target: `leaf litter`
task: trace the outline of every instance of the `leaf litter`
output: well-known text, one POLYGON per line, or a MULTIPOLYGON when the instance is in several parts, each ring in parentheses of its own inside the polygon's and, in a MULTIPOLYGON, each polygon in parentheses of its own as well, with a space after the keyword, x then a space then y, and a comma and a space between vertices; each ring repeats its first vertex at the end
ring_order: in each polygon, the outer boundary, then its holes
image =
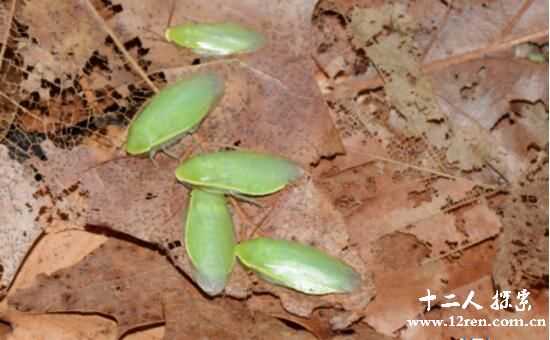
MULTIPOLYGON (((206 301, 173 265, 188 273, 189 267, 180 238, 188 191, 172 179, 176 161, 160 156, 151 160, 126 158, 120 151, 127 123, 152 93, 193 70, 213 70, 225 76, 228 85, 224 98, 196 132, 196 140, 186 138, 173 149, 186 157, 192 149, 210 150, 232 146, 277 153, 297 161, 312 175, 275 196, 260 199, 263 208, 237 202, 232 208, 239 237, 255 234, 293 239, 316 246, 347 261, 362 273, 365 284, 361 291, 349 296, 309 297, 261 282, 238 266, 226 291, 227 295, 251 301, 262 295, 280 300, 286 320, 320 320, 336 331, 336 338, 363 339, 412 334, 402 328, 407 319, 423 315, 425 306, 417 301, 427 286, 438 292, 463 288, 491 274, 497 286, 484 284, 478 293, 490 297, 492 288, 528 286, 545 296, 548 266, 543 257, 547 252, 547 203, 548 192, 540 191, 540 179, 532 180, 533 168, 547 166, 548 64, 518 58, 513 49, 519 42, 547 40, 547 25, 539 20, 548 9, 540 0, 523 4, 507 2, 501 7, 425 2, 391 4, 317 1, 261 5, 252 1, 212 3, 219 11, 190 0, 172 8, 147 2, 80 2, 62 7, 47 2, 22 4, 16 1, 0 6, 0 15, 12 24, 2 25, 2 70, 0 136, 11 157, 22 163, 23 180, 33 184, 33 175, 46 194, 45 212, 35 230, 64 233, 73 228, 104 234, 127 247, 120 252, 99 247, 83 260, 48 276, 41 275, 24 290, 9 290, 9 301, 26 300, 23 309, 45 312, 43 301, 54 299, 60 312, 75 308, 93 313, 107 306, 118 323, 118 334, 125 333, 139 325, 165 323, 165 339, 206 334, 238 337, 231 325, 243 323, 240 315, 245 315, 253 339, 255 325, 264 333, 308 338, 308 333, 292 331, 271 316, 253 317, 241 301, 225 298, 206 301), (188 299, 172 290, 169 297, 153 292, 148 305, 95 300, 75 306, 60 300, 60 291, 82 299, 59 273, 80 271, 95 278, 98 286, 91 296, 117 293, 94 263, 107 263, 128 275, 146 275, 132 265, 126 251, 134 246, 136 252, 155 254, 154 266, 188 287, 188 299), (233 20, 255 27, 267 35, 274 48, 234 58, 199 57, 158 40, 171 17, 171 22, 233 20), (190 304, 200 311, 197 320, 226 310, 227 317, 200 330, 185 322, 190 304), (27 18, 56 17, 62 26, 36 26, 27 18), (314 82, 315 65, 309 56, 315 49, 314 60, 324 73, 316 76, 325 98, 314 82), (356 333, 338 336, 338 330, 350 328, 356 333), (525 239, 519 240, 515 228, 524 228, 525 239), (499 20, 482 20, 489 13, 499 20), (415 256, 399 256, 406 249, 415 256)), ((28 253, 31 243, 17 247, 20 254, 28 253)), ((317 329, 303 326, 319 338, 326 336, 317 329)), ((137 294, 128 282, 129 297, 137 294)), ((22 331, 21 323, 10 322, 22 331)), ((14 262, 18 268, 24 256, 14 262)))

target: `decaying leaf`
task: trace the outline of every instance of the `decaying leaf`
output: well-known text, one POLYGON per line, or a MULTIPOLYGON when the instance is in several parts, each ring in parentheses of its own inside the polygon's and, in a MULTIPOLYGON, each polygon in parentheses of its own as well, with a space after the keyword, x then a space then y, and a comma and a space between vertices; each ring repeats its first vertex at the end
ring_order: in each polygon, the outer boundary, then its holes
POLYGON ((312 340, 316 338, 309 333, 292 331, 281 322, 260 312, 253 314, 240 302, 225 299, 217 303, 207 302, 207 303, 187 298, 178 292, 166 296, 164 302, 164 309, 166 317, 166 328, 165 339, 184 340, 205 337, 233 340, 242 339, 278 339, 282 338, 297 340, 312 340), (195 315, 191 319, 189 315, 195 315))
POLYGON ((285 334, 296 339, 312 339, 309 335, 296 333, 279 322, 266 316, 254 316, 247 312, 242 302, 224 298, 212 300, 204 297, 157 251, 122 240, 111 239, 75 265, 57 271, 50 275, 40 275, 36 283, 31 287, 18 290, 10 296, 9 304, 21 311, 29 311, 42 313, 53 312, 101 313, 112 317, 118 322, 118 337, 135 328, 166 322, 167 327, 164 339, 175 339, 209 335, 231 339, 238 339, 249 333, 251 339, 261 337, 265 332, 279 336, 285 334), (243 324, 250 328, 243 333, 243 324))
POLYGON ((350 313, 331 320, 333 327, 340 329, 347 327, 353 322, 360 318, 365 307, 372 298, 375 292, 371 270, 365 266, 357 251, 350 247, 350 240, 347 232, 344 218, 331 203, 327 194, 319 188, 317 183, 309 179, 300 185, 290 188, 279 197, 273 211, 258 231, 259 235, 296 241, 317 247, 332 255, 342 259, 355 268, 362 275, 362 285, 360 290, 348 295, 330 295, 322 297, 313 297, 294 293, 284 289, 264 285, 261 289, 270 291, 274 294, 280 296, 284 307, 291 313, 307 317, 317 307, 335 304, 340 305, 350 313))
POLYGON ((420 53, 414 43, 413 38, 415 24, 402 5, 385 5, 380 8, 372 9, 358 9, 354 11, 352 18, 352 29, 358 41, 358 47, 364 47, 369 58, 375 65, 380 75, 385 81, 385 91, 398 113, 393 122, 394 127, 404 132, 410 136, 425 137, 436 147, 445 147, 450 130, 447 116, 440 110, 429 79, 422 74, 418 58, 420 53), (393 25, 393 31, 387 35, 384 28, 393 25))
MULTIPOLYGON (((220 107, 198 134, 207 136, 211 144, 235 144, 250 148, 263 149, 292 156, 306 165, 317 162, 322 157, 344 152, 313 76, 314 65, 309 55, 311 47, 309 18, 316 2, 312 1, 297 1, 295 5, 249 1, 229 5, 224 2, 209 2, 205 8, 199 1, 178 2, 176 6, 160 6, 154 1, 135 2, 123 1, 113 6, 83 1, 60 8, 47 1, 38 6, 22 5, 21 18, 24 22, 30 17, 53 17, 64 25, 34 25, 33 20, 16 37, 21 43, 17 52, 27 68, 23 83, 12 86, 6 94, 18 103, 22 111, 10 128, 17 134, 9 134, 4 142, 28 157, 30 148, 18 136, 40 131, 59 146, 74 146, 82 143, 82 136, 100 136, 104 143, 115 149, 116 136, 110 136, 107 128, 114 125, 125 126, 146 98, 153 92, 186 73, 210 67, 227 76, 227 94, 220 107), (172 17, 175 23, 183 23, 191 11, 195 20, 244 21, 268 37, 269 48, 237 58, 222 60, 207 59, 202 61, 190 52, 158 40, 151 32, 163 32, 167 17, 172 17), (140 83, 145 71, 150 72, 154 83, 146 79, 149 88, 140 83), (125 52, 121 52, 115 39, 122 39, 125 52), (276 23, 270 19, 273 12, 278 12, 278 19, 276 23), (72 30, 77 25, 83 29, 72 30)), ((22 78, 20 67, 12 71, 22 78)))
POLYGON ((503 222, 504 229, 498 244, 499 249, 495 260, 493 274, 496 285, 502 289, 518 291, 524 289, 539 287, 544 287, 548 282, 548 181, 548 162, 547 157, 542 166, 536 168, 534 174, 529 174, 513 191, 507 202, 502 207, 503 222))
POLYGON ((510 112, 501 119, 494 127, 492 132, 499 144, 503 146, 506 150, 506 154, 504 160, 507 170, 505 175, 511 183, 516 183, 521 180, 523 175, 528 171, 534 159, 545 155, 548 143, 548 109, 540 100, 534 103, 523 101, 516 101, 511 103, 510 108, 510 112))
POLYGON ((39 191, 39 186, 31 174, 31 170, 25 168, 14 160, 10 158, 6 147, 0 145, 0 212, 0 267, 0 292, 9 287, 27 253, 43 231, 42 226, 39 221, 42 211, 49 202, 39 191))
MULTIPOLYGON (((0 301, 0 339, 6 333, 9 339, 139 337, 129 331, 166 323, 142 339, 182 339, 204 337, 236 339, 326 339, 417 339, 471 336, 546 338, 542 332, 520 329, 406 328, 408 318, 446 318, 453 314, 439 307, 428 313, 418 299, 428 288, 438 295, 453 292, 461 297, 471 288, 485 305, 496 289, 530 288, 535 305, 528 317, 538 317, 547 306, 548 268, 548 105, 547 56, 535 60, 517 52, 522 43, 547 53, 548 7, 545 1, 458 2, 421 0, 394 3, 355 0, 227 1, 110 1, 80 0, 69 3, 6 0, 0 6, 0 148, 0 301), (159 154, 154 160, 128 157, 122 150, 127 125, 154 92, 190 73, 208 70, 225 77, 225 96, 192 136, 187 136, 169 150, 183 158, 195 153, 236 147, 278 154, 301 164, 308 175, 279 193, 257 199, 257 206, 229 198, 238 240, 259 235, 308 243, 348 262, 362 275, 363 287, 353 294, 310 296, 264 282, 237 264, 223 296, 207 300, 189 280, 190 266, 181 237, 189 190, 173 178, 178 161, 159 154), (264 34, 269 47, 250 54, 226 57, 202 56, 164 41, 162 34, 168 25, 201 22, 237 22, 264 34), (43 231, 45 243, 39 242, 12 284, 13 278, 28 251, 43 231), (111 320, 79 313, 107 315, 111 320), (67 315, 33 313, 73 312, 67 315)), ((474 318, 513 317, 517 314, 491 312, 487 306, 480 314, 470 310, 464 315, 474 318)))
POLYGON ((44 314, 40 315, 25 313, 20 313, 13 312, 8 316, 13 330, 8 333, 4 339, 9 340, 28 340, 55 339, 63 340, 86 339, 109 340, 116 338, 117 332, 116 325, 113 321, 97 315, 78 315, 44 314))
POLYGON ((99 312, 113 317, 118 321, 119 336, 133 328, 157 323, 163 320, 162 304, 160 302, 163 294, 171 290, 179 290, 183 294, 190 289, 188 284, 165 259, 153 250, 133 245, 123 241, 112 240, 100 246, 77 264, 55 272, 49 276, 43 274, 37 278, 37 282, 29 288, 19 290, 11 295, 9 303, 21 311, 48 312, 99 312))
POLYGON ((416 299, 426 294, 426 286, 436 294, 443 291, 448 281, 448 274, 441 263, 432 263, 424 266, 417 266, 411 265, 408 269, 400 270, 394 270, 388 266, 384 266, 375 271, 376 283, 378 294, 374 300, 367 308, 365 321, 380 333, 393 337, 395 331, 403 327, 407 319, 411 319, 420 314, 426 308, 416 299), (402 289, 405 285, 408 289, 402 289))

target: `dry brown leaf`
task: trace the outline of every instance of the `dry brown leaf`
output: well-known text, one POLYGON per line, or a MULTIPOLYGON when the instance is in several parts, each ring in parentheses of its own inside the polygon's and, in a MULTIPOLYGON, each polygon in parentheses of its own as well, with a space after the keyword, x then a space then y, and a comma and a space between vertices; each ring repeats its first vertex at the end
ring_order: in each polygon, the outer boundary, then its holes
POLYGON ((306 332, 296 332, 285 326, 279 321, 260 312, 253 314, 240 302, 225 299, 219 303, 205 302, 184 297, 178 292, 174 292, 165 296, 164 305, 166 317, 166 327, 165 340, 180 340, 204 338, 233 340, 242 339, 281 339, 312 340, 316 338, 306 332), (193 318, 188 317, 193 314, 193 318))
POLYGON ((262 295, 254 295, 247 299, 246 304, 252 314, 261 313, 273 317, 285 322, 300 326, 316 336, 317 340, 326 340, 331 339, 333 334, 328 321, 334 313, 329 309, 320 309, 316 311, 308 318, 298 317, 290 314, 284 310, 278 298, 268 294, 262 295))
POLYGON ((498 251, 494 265, 493 274, 496 285, 502 289, 518 291, 525 288, 531 288, 544 287, 548 285, 548 257, 549 253, 548 230, 548 160, 546 157, 545 163, 530 174, 515 188, 505 204, 501 207, 502 211, 504 230, 498 242, 498 251))
MULTIPOLYGON (((446 16, 439 16, 437 37, 431 43, 425 57, 426 62, 431 62, 486 49, 491 46, 528 37, 547 29, 548 7, 545 1, 537 0, 526 2, 520 2, 512 0, 504 0, 497 3, 471 2, 473 3, 461 2, 453 3, 445 8, 446 16)), ((428 23, 432 14, 425 10, 435 5, 443 8, 444 4, 435 4, 430 1, 421 1, 417 6, 417 13, 425 17, 424 22, 428 23)))
POLYGON ((49 203, 39 192, 39 186, 33 176, 32 171, 10 158, 7 148, 0 145, 0 212, 0 267, 0 296, 5 288, 9 287, 26 255, 43 231, 43 227, 39 221, 43 208, 49 203))
MULTIPOLYGON (((482 174, 468 174, 489 183, 504 179, 513 180, 515 164, 510 159, 508 151, 490 130, 510 109, 510 103, 515 100, 543 101, 548 104, 547 64, 514 59, 512 48, 524 41, 543 41, 548 35, 546 21, 548 10, 543 0, 521 3, 506 0, 502 6, 478 3, 449 5, 445 3, 429 1, 404 2, 394 5, 366 2, 361 10, 355 10, 355 17, 344 10, 352 7, 343 6, 329 7, 344 19, 351 17, 350 36, 370 41, 366 44, 361 43, 359 47, 364 48, 383 81, 369 76, 373 68, 343 80, 329 81, 329 98, 340 112, 342 103, 347 117, 338 115, 334 121, 357 125, 364 130, 367 139, 346 135, 355 128, 340 128, 346 151, 354 153, 350 167, 369 160, 369 154, 414 164, 422 161, 429 168, 440 168, 447 173, 445 162, 457 165, 464 170, 475 170, 482 174), (424 107, 432 107, 429 113, 439 112, 439 116, 448 116, 445 129, 441 119, 433 119, 427 124, 432 126, 425 134, 430 145, 421 152, 420 158, 404 159, 391 154, 390 141, 399 144, 404 142, 397 132, 413 131, 418 124, 426 124, 425 119, 413 113, 424 107), (362 97, 371 97, 374 89, 382 87, 389 98, 388 102, 402 112, 382 111, 382 117, 368 105, 361 104, 362 97), (379 47, 392 40, 401 40, 401 45, 382 50, 383 58, 379 54, 379 47), (418 95, 409 96, 409 90, 393 91, 400 84, 418 95), (409 102, 405 109, 399 109, 401 102, 409 102), (401 61, 394 67, 390 65, 395 58, 401 61), (362 14, 365 20, 357 20, 358 14, 362 14), (353 31, 362 31, 359 38, 353 31), (407 70, 395 75, 397 69, 407 70), (431 83, 434 91, 424 84, 431 83), (437 160, 445 155, 439 165, 437 160), (395 50, 403 50, 397 56, 395 50), (420 117, 419 123, 413 117, 420 117), (373 147, 378 141, 379 147, 373 147)), ((419 140, 412 144, 422 146, 419 140)))
POLYGON ((395 331, 401 328, 405 325, 407 319, 411 319, 420 314, 425 307, 417 299, 425 294, 428 286, 435 294, 444 290, 448 277, 445 266, 440 263, 432 263, 424 266, 414 266, 414 264, 407 269, 403 270, 395 270, 389 266, 381 268, 375 272, 377 295, 371 304, 367 307, 365 321, 377 331, 388 336, 393 336, 395 331))
POLYGON ((365 321, 380 332, 390 334, 406 325, 406 320, 417 318, 425 310, 425 306, 419 303, 418 298, 425 295, 428 287, 434 294, 443 293, 476 281, 482 277, 491 274, 492 263, 495 255, 495 248, 491 240, 465 250, 463 253, 455 254, 439 260, 424 264, 426 257, 427 249, 425 245, 414 239, 409 235, 397 233, 388 235, 377 242, 368 263, 369 267, 374 270, 378 295, 367 308, 367 315, 365 321))
POLYGON ((446 257, 440 260, 445 263, 446 269, 449 274, 447 289, 453 290, 477 281, 486 276, 490 276, 492 272, 492 268, 496 252, 496 242, 493 238, 476 245, 475 245, 460 252, 446 257))
MULTIPOLYGON (((182 242, 182 223, 186 210, 188 190, 173 177, 176 161, 167 157, 158 157, 155 162, 144 158, 124 157, 100 164, 85 171, 77 183, 79 195, 86 197, 85 221, 88 226, 107 228, 159 246, 167 252, 175 264, 190 275, 192 270, 182 242)), ((328 307, 335 306, 342 307, 346 312, 334 317, 331 322, 334 328, 345 328, 362 316, 362 311, 374 294, 371 275, 355 251, 349 248, 345 222, 340 213, 333 207, 326 194, 310 179, 305 179, 295 186, 274 197, 266 199, 271 210, 268 220, 263 224, 260 233, 273 237, 298 240, 305 243, 313 244, 333 255, 343 259, 352 265, 363 275, 364 283, 363 289, 356 294, 321 297, 309 297, 299 293, 265 284, 258 289, 253 288, 245 272, 240 266, 236 267, 225 291, 229 295, 242 298, 256 291, 263 293, 269 292, 281 297, 284 307, 290 312, 303 317, 309 316, 314 308, 321 306, 328 307)), ((65 179, 75 178, 74 170, 79 174, 80 168, 69 167, 63 152, 59 158, 54 152, 52 159, 61 159, 61 165, 56 167, 57 177, 65 179)), ((90 153, 83 148, 77 148, 72 152, 77 159, 90 153)), ((241 230, 241 221, 237 218, 237 231, 241 230)), ((261 214, 256 212, 255 218, 261 214)))
POLYGON ((508 170, 506 174, 511 182, 517 182, 528 169, 531 164, 532 160, 544 155, 548 141, 548 110, 542 102, 531 103, 523 101, 511 102, 510 112, 497 123, 492 132, 499 144, 503 146, 507 151, 504 161, 508 170))
POLYGON ((399 230, 404 230, 411 225, 443 213, 450 205, 479 195, 473 190, 476 186, 469 181, 461 180, 451 180, 440 178, 419 176, 416 171, 383 163, 374 163, 365 166, 365 172, 372 174, 373 187, 375 191, 348 217, 350 232, 356 240, 362 240, 359 242, 371 242, 386 234, 399 230), (367 168, 383 169, 379 174, 367 168))
POLYGON ((28 288, 18 290, 9 296, 9 304, 21 311, 44 312, 68 312, 101 313, 117 319, 119 336, 134 328, 159 323, 164 320, 161 301, 164 294, 174 289, 184 295, 193 289, 185 279, 166 260, 163 256, 152 250, 123 241, 112 239, 98 248, 75 265, 59 270, 48 276, 44 274, 39 275, 35 284, 28 288))
MULTIPOLYGON (((59 269, 76 263, 106 240, 104 236, 78 231, 69 231, 57 233, 45 234, 31 250, 10 289, 9 294, 20 288, 32 286, 35 282, 37 274, 42 273, 49 274, 59 269)), ((55 338, 54 334, 61 338, 73 338, 79 335, 86 339, 85 334, 105 334, 107 339, 111 339, 116 333, 116 327, 115 322, 95 317, 85 318, 75 315, 62 315, 50 317, 38 314, 28 315, 24 313, 19 313, 7 308, 4 300, 0 309, 0 319, 8 321, 16 329, 10 336, 14 339, 37 339, 39 335, 46 339, 50 337, 55 338), (39 332, 42 328, 44 336, 39 332)))
POLYGON ((9 316, 13 328, 12 332, 8 334, 5 340, 49 340, 53 339, 60 340, 111 340, 116 338, 117 332, 116 325, 113 321, 100 316, 90 315, 64 315, 42 314, 38 315, 32 314, 12 312, 9 316))
POLYGON ((419 58, 420 53, 416 48, 413 38, 415 27, 414 20, 406 12, 406 7, 400 4, 395 4, 373 9, 357 9, 353 12, 351 26, 357 41, 357 46, 365 49, 368 57, 374 63, 379 74, 384 80, 384 89, 392 104, 399 113, 394 115, 389 122, 391 127, 400 131, 409 136, 424 137, 435 147, 442 148, 447 146, 447 139, 450 132, 447 116, 439 109, 430 80, 421 73, 419 58), (386 34, 382 31, 391 26, 394 31, 386 34))
POLYGON ((10 289, 10 293, 20 288, 30 287, 31 285, 35 284, 36 276, 41 273, 49 275, 54 272, 63 268, 76 264, 92 251, 107 241, 107 237, 100 235, 78 230, 71 230, 55 233, 47 233, 39 240, 25 260, 25 262, 18 274, 15 281, 10 289))
POLYGON ((361 289, 351 294, 317 297, 300 294, 285 289, 263 284, 260 291, 267 291, 279 296, 285 309, 294 314, 306 317, 317 307, 335 305, 342 306, 348 313, 334 317, 331 321, 332 326, 337 329, 347 328, 351 324, 362 316, 363 310, 375 294, 371 271, 364 264, 357 251, 349 246, 350 240, 347 233, 347 228, 344 218, 331 203, 329 197, 323 190, 319 189, 318 184, 312 180, 306 178, 305 183, 288 188, 277 200, 277 204, 257 233, 270 237, 297 241, 317 247, 322 250, 345 261, 352 266, 361 274, 363 282, 361 289))
POLYGON ((37 25, 32 22, 13 38, 20 42, 16 51, 27 68, 23 76, 20 67, 12 71, 19 77, 24 77, 24 83, 14 83, 6 93, 22 111, 5 142, 25 156, 30 156, 30 149, 42 139, 28 141, 21 137, 35 131, 46 132, 48 138, 62 147, 80 145, 83 136, 96 135, 115 148, 112 141, 118 138, 109 135, 109 126, 127 124, 129 119, 152 92, 186 73, 208 68, 225 74, 227 93, 220 106, 211 116, 198 134, 205 135, 210 143, 239 144, 244 147, 267 150, 294 158, 306 166, 317 161, 324 156, 330 156, 344 151, 313 76, 315 66, 309 56, 312 48, 310 19, 316 1, 295 1, 296 3, 266 3, 252 1, 232 3, 210 1, 206 6, 199 1, 177 2, 173 14, 171 5, 160 6, 154 1, 131 2, 125 1, 109 6, 104 3, 83 1, 60 8, 49 2, 43 2, 40 6, 22 5, 19 21, 26 22, 29 17, 54 17, 64 25, 37 25), (269 45, 260 51, 231 59, 205 58, 200 66, 193 65, 202 59, 186 50, 158 40, 153 32, 162 33, 170 15, 176 24, 190 20, 188 13, 193 13, 193 20, 215 21, 219 20, 243 22, 265 34, 269 45), (143 77, 147 71, 157 83, 144 86, 132 71, 143 77), (120 39, 123 43, 124 51, 115 45, 120 39), (274 12, 279 17, 275 23, 270 19, 274 12))
POLYGON ((50 275, 39 275, 35 284, 28 288, 18 290, 9 296, 9 305, 19 310, 38 313, 65 312, 99 313, 113 317, 118 323, 118 337, 135 328, 167 322, 165 339, 174 339, 173 332, 182 335, 182 321, 187 322, 194 327, 184 327, 189 336, 209 334, 208 332, 241 338, 244 334, 241 322, 245 314, 249 317, 249 331, 254 335, 258 331, 292 335, 291 331, 279 322, 273 322, 272 318, 256 318, 247 313, 242 303, 222 298, 214 300, 205 298, 158 252, 121 240, 111 239, 74 266, 59 270, 50 275), (222 316, 227 317, 227 322, 222 322, 222 316), (195 324, 204 326, 196 329, 195 324), (218 322, 212 323, 213 318, 218 322))

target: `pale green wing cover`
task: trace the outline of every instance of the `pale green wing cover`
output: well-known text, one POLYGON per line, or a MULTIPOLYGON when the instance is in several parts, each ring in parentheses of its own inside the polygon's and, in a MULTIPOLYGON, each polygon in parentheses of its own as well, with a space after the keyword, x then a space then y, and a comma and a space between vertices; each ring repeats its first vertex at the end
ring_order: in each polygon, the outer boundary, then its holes
POLYGON ((185 225, 185 247, 194 268, 193 277, 199 286, 209 295, 216 295, 222 292, 231 273, 234 263, 234 253, 235 241, 232 218, 223 195, 210 193, 196 189, 191 192, 190 202, 185 225))
POLYGON ((180 136, 196 127, 207 114, 211 111, 223 94, 224 90, 224 82, 222 77, 214 73, 200 73, 181 80, 163 89, 150 100, 129 127, 126 149, 129 154, 139 154, 147 152, 180 136))
POLYGON ((235 23, 188 23, 168 28, 164 34, 167 40, 175 43, 180 46, 192 49, 196 53, 200 55, 227 55, 252 52, 257 50, 263 46, 265 42, 264 38, 260 33, 235 23))
POLYGON ((236 255, 243 264, 257 273, 263 278, 273 283, 291 288, 304 293, 317 295, 335 293, 350 293, 359 287, 361 283, 360 275, 350 266, 340 260, 312 247, 289 241, 264 238, 256 238, 237 245, 235 249, 236 255))
POLYGON ((218 189, 228 192, 238 193, 255 196, 270 194, 280 190, 302 175, 302 170, 298 165, 286 159, 275 156, 247 151, 222 151, 195 156, 185 161, 176 169, 176 177, 181 181, 194 185, 218 189))

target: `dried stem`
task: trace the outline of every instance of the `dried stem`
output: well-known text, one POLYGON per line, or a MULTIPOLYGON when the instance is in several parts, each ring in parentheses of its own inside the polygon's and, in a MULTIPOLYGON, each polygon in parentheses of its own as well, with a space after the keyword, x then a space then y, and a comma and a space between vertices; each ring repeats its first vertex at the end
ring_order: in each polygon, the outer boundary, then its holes
POLYGON ((150 79, 147 74, 139 65, 136 61, 130 54, 118 38, 114 32, 105 22, 96 9, 90 1, 91 0, 86 0, 85 3, 89 7, 90 11, 96 20, 113 40, 118 49, 122 52, 124 56, 134 70, 145 82, 156 94, 159 90, 156 86, 150 79))

